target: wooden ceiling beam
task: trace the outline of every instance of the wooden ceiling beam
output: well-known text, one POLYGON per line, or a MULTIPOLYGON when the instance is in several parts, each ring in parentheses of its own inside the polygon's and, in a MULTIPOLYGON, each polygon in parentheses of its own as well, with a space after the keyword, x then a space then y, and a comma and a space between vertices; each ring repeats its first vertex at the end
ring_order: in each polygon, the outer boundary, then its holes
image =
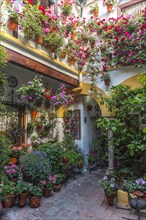
POLYGON ((7 50, 10 55, 8 61, 9 62, 15 63, 15 64, 27 69, 29 69, 36 72, 40 73, 44 75, 52 78, 57 80, 68 84, 77 87, 79 84, 79 80, 75 79, 70 76, 66 75, 65 74, 58 71, 47 66, 36 61, 21 54, 15 52, 9 49, 7 49, 7 50))

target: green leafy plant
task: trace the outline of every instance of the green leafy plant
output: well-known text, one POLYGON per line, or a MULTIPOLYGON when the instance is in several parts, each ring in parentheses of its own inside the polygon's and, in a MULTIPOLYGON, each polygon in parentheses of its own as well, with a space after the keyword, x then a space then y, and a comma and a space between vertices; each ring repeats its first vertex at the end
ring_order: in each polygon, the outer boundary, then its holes
POLYGON ((40 3, 35 4, 37 5, 28 4, 28 1, 25 5, 21 14, 20 24, 22 28, 22 32, 24 33, 26 39, 38 38, 39 37, 44 35, 43 26, 43 22, 48 18, 46 17, 45 17, 41 10, 39 10, 40 3))
POLYGON ((55 52, 61 47, 63 46, 64 42, 63 38, 59 33, 55 32, 52 32, 50 33, 45 37, 44 42, 49 45, 47 46, 50 48, 52 48, 52 51, 55 52))
POLYGON ((56 176, 56 180, 54 184, 62 184, 65 178, 65 174, 61 173, 59 173, 54 176, 56 176))
POLYGON ((101 186, 102 186, 105 191, 106 194, 108 195, 112 195, 116 193, 116 184, 115 186, 116 181, 115 178, 110 175, 105 175, 99 182, 101 186))
POLYGON ((31 196, 38 197, 42 196, 43 192, 41 187, 37 185, 30 185, 28 189, 29 195, 31 196))
POLYGON ((28 182, 23 182, 25 181, 17 183, 16 188, 16 194, 18 195, 25 192, 28 192, 29 187, 30 183, 28 182))

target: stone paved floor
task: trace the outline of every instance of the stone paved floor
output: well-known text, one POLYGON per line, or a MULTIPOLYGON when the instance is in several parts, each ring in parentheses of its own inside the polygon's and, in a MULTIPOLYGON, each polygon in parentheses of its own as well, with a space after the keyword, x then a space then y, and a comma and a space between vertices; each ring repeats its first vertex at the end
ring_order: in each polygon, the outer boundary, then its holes
MULTIPOLYGON (((53 192, 51 197, 47 198, 42 197, 42 202, 40 207, 36 209, 30 208, 28 203, 24 208, 20 208, 16 205, 14 208, 4 209, 0 209, 0 220, 113 220, 132 219, 136 220, 137 216, 134 211, 119 209, 116 208, 116 200, 114 206, 108 206, 105 199, 103 191, 98 182, 98 181, 103 175, 103 171, 98 169, 82 175, 76 175, 76 179, 72 178, 68 180, 67 184, 62 186, 61 192, 53 192)), ((146 220, 146 215, 141 214, 141 220, 146 220)))

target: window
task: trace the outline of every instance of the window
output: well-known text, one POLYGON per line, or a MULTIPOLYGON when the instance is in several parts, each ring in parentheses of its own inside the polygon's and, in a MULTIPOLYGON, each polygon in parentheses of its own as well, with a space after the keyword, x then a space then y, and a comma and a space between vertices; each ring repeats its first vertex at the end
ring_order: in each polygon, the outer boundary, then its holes
POLYGON ((75 138, 73 139, 81 139, 80 124, 80 110, 69 110, 71 111, 66 111, 64 114, 64 132, 65 134, 69 133, 73 135, 72 136, 75 138))

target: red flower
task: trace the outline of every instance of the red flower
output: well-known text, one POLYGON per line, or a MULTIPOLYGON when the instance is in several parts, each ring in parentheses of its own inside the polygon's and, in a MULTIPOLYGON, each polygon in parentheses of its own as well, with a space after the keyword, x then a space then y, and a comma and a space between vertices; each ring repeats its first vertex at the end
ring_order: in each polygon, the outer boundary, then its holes
POLYGON ((33 4, 32 0, 27 0, 29 4, 33 4))

